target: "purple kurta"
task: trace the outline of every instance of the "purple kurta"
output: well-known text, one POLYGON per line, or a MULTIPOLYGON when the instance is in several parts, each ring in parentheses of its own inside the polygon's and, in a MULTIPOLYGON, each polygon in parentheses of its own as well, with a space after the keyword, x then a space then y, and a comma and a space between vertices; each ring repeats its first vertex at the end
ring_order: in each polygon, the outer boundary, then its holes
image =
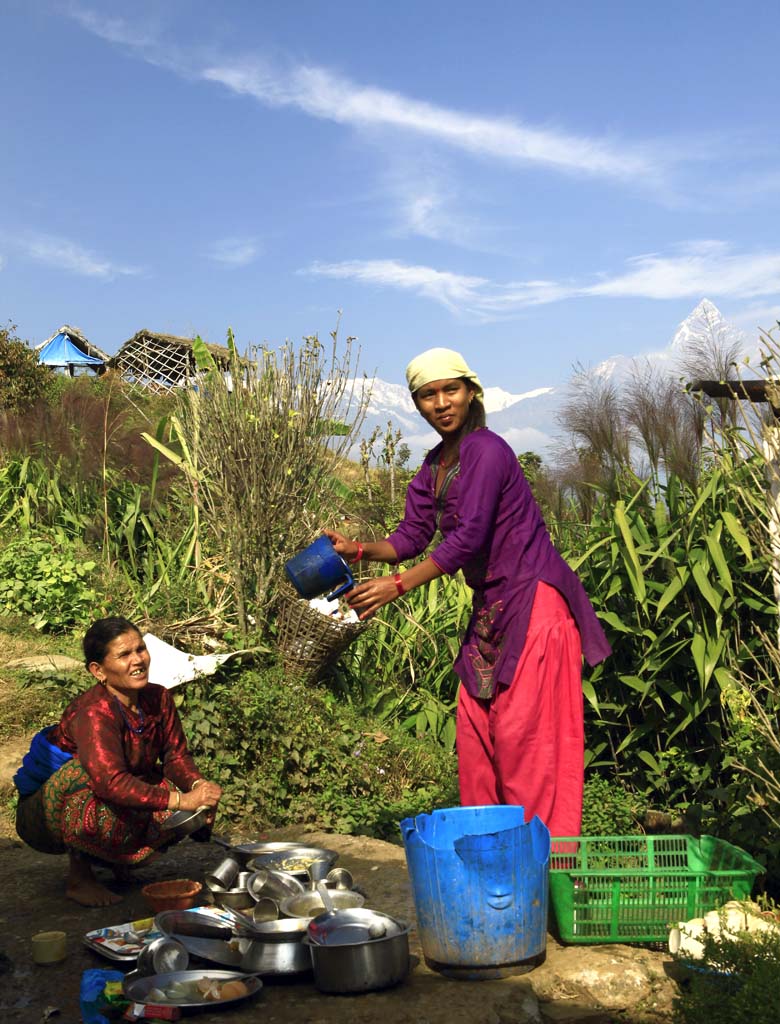
POLYGON ((447 575, 462 569, 467 582, 474 592, 473 611, 454 669, 470 694, 487 699, 497 686, 510 684, 525 641, 537 583, 541 580, 558 590, 568 604, 580 632, 583 652, 589 664, 596 665, 612 652, 580 580, 555 549, 530 488, 511 448, 500 436, 485 428, 467 435, 460 444, 459 467, 438 510, 434 489, 441 444, 431 451, 408 487, 404 519, 387 539, 402 562, 421 555, 433 540, 437 524, 444 539, 429 555, 447 575))

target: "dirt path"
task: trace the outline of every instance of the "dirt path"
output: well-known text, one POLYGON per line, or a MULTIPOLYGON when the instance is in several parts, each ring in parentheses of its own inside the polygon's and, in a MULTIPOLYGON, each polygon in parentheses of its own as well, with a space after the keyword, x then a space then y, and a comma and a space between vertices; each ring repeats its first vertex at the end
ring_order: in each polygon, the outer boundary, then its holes
MULTIPOLYGON (((390 991, 353 996, 320 995, 311 981, 267 980, 260 996, 228 1010, 198 1013, 199 1021, 245 1024, 262 1020, 264 1024, 423 1024, 520 1024, 556 1021, 587 1021, 591 1024, 666 1020, 676 985, 665 976, 670 960, 662 954, 622 947, 561 947, 549 936, 546 961, 531 972, 492 981, 454 981, 427 969, 414 930, 410 942, 416 963, 406 982, 390 991)), ((36 853, 14 840, 0 839, 0 869, 6 894, 0 915, 0 1020, 38 1024, 56 1009, 56 1024, 76 1024, 80 1020, 78 997, 81 975, 85 969, 117 967, 82 944, 86 931, 133 920, 149 915, 139 887, 145 881, 178 877, 200 878, 225 852, 215 844, 197 844, 187 841, 138 875, 123 889, 124 901, 116 907, 87 909, 66 901, 63 896, 64 859, 36 853), (63 963, 43 967, 31 962, 30 939, 38 930, 63 929, 68 935, 68 955, 63 963)), ((287 829, 269 834, 269 838, 298 839, 338 850, 340 865, 348 868, 368 896, 368 905, 414 923, 414 909, 403 850, 395 845, 366 838, 309 833, 287 829)))

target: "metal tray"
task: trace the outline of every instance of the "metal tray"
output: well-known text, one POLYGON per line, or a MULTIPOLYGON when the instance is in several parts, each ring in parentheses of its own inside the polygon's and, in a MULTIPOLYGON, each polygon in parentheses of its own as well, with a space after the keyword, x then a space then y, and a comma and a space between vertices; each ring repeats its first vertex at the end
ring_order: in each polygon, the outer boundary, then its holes
POLYGON ((143 948, 162 936, 162 932, 155 926, 143 936, 142 942, 132 942, 128 936, 134 930, 133 925, 139 922, 128 922, 123 924, 96 929, 87 933, 83 938, 84 945, 110 960, 126 963, 135 961, 143 948))
POLYGON ((248 991, 246 995, 226 999, 190 1001, 169 999, 159 1005, 177 1006, 181 1009, 207 1009, 234 1004, 257 994, 262 987, 262 979, 239 972, 204 968, 200 970, 180 971, 142 977, 125 978, 123 985, 126 998, 139 1002, 145 1002, 149 993, 153 989, 163 990, 174 982, 194 982, 206 977, 222 983, 232 980, 242 981, 247 987, 248 991))

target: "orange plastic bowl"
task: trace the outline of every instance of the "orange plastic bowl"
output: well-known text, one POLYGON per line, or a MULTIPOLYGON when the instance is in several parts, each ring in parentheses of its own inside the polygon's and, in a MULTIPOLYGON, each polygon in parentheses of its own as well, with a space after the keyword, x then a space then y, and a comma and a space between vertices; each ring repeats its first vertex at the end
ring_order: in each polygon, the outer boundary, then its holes
POLYGON ((202 889, 202 883, 187 879, 178 879, 147 884, 140 890, 150 907, 155 914, 166 910, 189 909, 195 905, 202 889))

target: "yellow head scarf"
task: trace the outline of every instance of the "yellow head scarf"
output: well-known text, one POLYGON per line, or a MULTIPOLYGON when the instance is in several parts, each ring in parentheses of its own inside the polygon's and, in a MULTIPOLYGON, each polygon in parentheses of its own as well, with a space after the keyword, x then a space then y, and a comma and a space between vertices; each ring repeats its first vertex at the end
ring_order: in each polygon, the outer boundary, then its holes
POLYGON ((437 347, 425 351, 413 359, 406 368, 406 377, 410 392, 413 394, 424 385, 436 380, 465 378, 474 386, 476 395, 482 401, 484 393, 482 386, 476 374, 469 368, 462 355, 451 349, 437 347))

